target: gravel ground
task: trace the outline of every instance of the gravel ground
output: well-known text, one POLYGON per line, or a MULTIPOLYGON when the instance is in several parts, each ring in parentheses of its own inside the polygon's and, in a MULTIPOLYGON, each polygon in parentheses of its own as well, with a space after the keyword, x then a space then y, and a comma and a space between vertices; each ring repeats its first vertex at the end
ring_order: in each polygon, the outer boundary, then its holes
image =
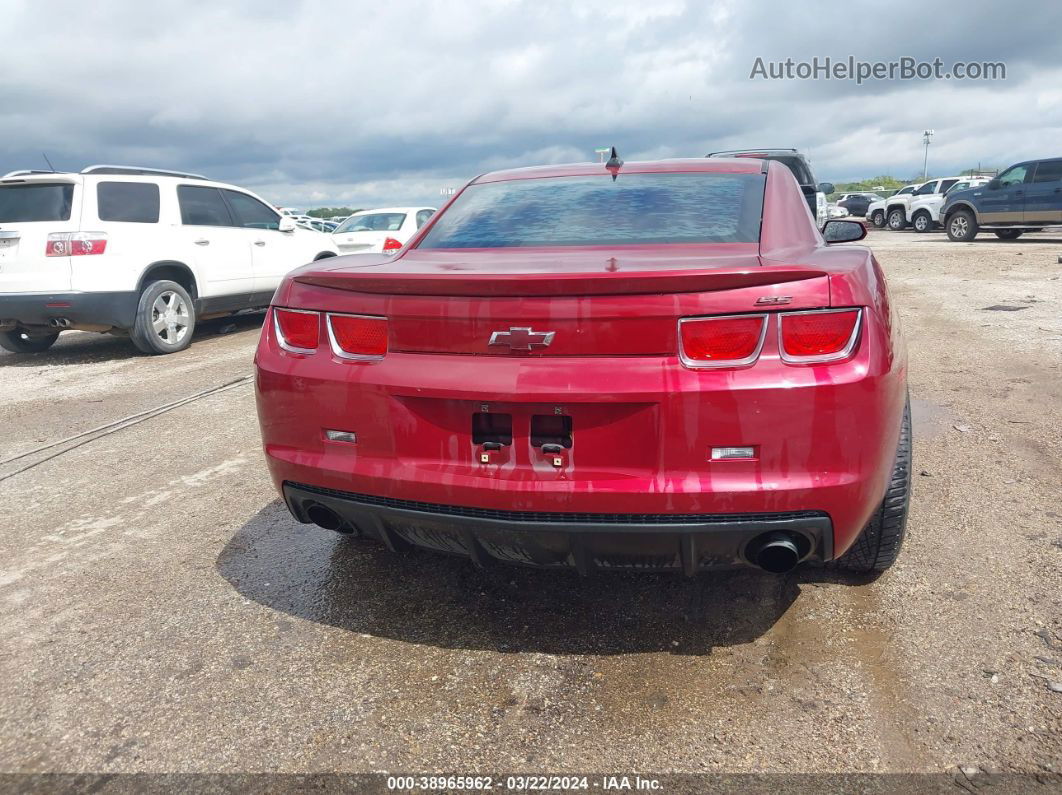
POLYGON ((294 522, 279 503, 265 474, 250 384, 236 385, 88 442, 16 475, 12 472, 66 446, 8 461, 13 455, 248 375, 261 315, 208 323, 189 351, 172 357, 141 357, 122 339, 71 332, 47 354, 0 357, 0 673, 0 770, 23 772, 455 771, 460 772, 942 771, 1051 773, 1062 766, 1062 552, 1062 236, 1031 235, 1014 242, 949 243, 943 236, 873 231, 869 239, 891 280, 908 336, 916 435, 914 492, 907 544, 896 567, 875 581, 845 581, 815 569, 780 578, 744 570, 689 580, 659 576, 578 576, 505 568, 481 572, 462 561, 421 553, 404 558, 294 522))

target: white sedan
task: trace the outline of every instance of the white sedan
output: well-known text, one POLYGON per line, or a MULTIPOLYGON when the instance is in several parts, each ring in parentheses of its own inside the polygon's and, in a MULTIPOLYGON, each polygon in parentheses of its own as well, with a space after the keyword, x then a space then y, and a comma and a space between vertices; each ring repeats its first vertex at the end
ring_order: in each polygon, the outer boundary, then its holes
POLYGON ((357 212, 344 221, 333 233, 333 241, 342 254, 363 253, 396 253, 434 213, 436 208, 425 207, 378 208, 357 212))

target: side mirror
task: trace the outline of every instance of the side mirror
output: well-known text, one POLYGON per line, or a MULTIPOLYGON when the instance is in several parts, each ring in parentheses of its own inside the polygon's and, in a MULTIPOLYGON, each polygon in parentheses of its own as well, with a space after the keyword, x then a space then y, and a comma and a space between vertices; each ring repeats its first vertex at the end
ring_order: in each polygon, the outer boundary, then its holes
POLYGON ((828 195, 835 192, 835 187, 833 183, 823 182, 819 183, 817 187, 818 191, 828 195))
POLYGON ((282 215, 279 220, 278 227, 279 231, 284 232, 293 232, 296 228, 296 221, 291 217, 286 215, 282 215))
POLYGON ((985 185, 986 189, 991 190, 998 190, 1001 186, 1000 180, 998 178, 994 178, 985 185))
POLYGON ((835 220, 828 220, 821 231, 827 244, 858 241, 864 239, 867 233, 866 228, 863 224, 855 221, 835 220))

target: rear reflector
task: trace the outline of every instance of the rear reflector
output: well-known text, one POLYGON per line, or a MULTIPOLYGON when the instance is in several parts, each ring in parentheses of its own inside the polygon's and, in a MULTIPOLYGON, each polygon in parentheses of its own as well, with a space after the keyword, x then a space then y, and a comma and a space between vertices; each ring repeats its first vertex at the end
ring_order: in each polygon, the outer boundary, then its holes
POLYGON ((782 359, 787 362, 802 363, 824 362, 847 358, 854 349, 858 336, 861 314, 860 309, 843 309, 785 313, 779 315, 779 347, 782 359))
POLYGON ((328 313, 327 319, 329 338, 333 352, 337 357, 353 359, 380 358, 387 353, 388 330, 386 317, 336 314, 328 313))
POLYGON ((748 447, 715 447, 711 448, 711 460, 730 460, 751 459, 755 458, 755 448, 750 446, 748 447))
POLYGON ((349 443, 356 443, 356 433, 348 431, 333 430, 325 429, 325 437, 330 441, 344 442, 349 443))
POLYGON ((685 365, 692 368, 741 366, 753 363, 759 354, 765 336, 767 316, 763 314, 700 318, 685 318, 679 321, 680 343, 680 358, 685 365))
POLYGON ((281 348, 291 352, 303 354, 310 354, 315 352, 319 344, 320 330, 320 313, 313 311, 274 308, 273 313, 277 340, 281 348))
POLYGON ((107 243, 107 235, 103 232, 78 232, 74 233, 52 233, 47 236, 45 256, 54 257, 97 255, 105 253, 107 243))
POLYGON ((402 248, 403 244, 394 238, 389 237, 385 239, 382 247, 383 253, 392 253, 396 252, 402 248))

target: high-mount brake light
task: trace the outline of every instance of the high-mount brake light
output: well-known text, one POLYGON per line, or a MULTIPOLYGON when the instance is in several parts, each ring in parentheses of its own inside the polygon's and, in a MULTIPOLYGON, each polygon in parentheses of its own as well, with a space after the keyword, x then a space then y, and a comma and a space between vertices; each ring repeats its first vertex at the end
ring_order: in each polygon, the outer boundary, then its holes
POLYGON ((63 233, 52 233, 47 236, 45 256, 50 257, 83 256, 104 254, 107 244, 107 235, 103 232, 67 232, 63 233))
POLYGON ((319 345, 320 337, 320 313, 316 311, 274 308, 273 312, 275 333, 278 343, 282 349, 290 352, 302 354, 310 354, 315 353, 319 345))
POLYGON ((382 247, 383 253, 394 253, 401 249, 403 245, 401 242, 393 238, 389 237, 385 239, 382 247))
POLYGON ((693 368, 737 367, 752 364, 758 357, 766 335, 767 315, 763 314, 693 318, 684 318, 679 321, 680 358, 684 365, 693 368))
POLYGON ((852 354, 858 341, 862 311, 858 309, 830 309, 785 313, 779 314, 779 350, 782 360, 789 363, 813 363, 835 361, 847 358, 852 354))
POLYGON ((388 333, 388 326, 386 317, 327 313, 326 320, 330 345, 334 354, 340 358, 361 360, 382 358, 387 353, 388 333))

